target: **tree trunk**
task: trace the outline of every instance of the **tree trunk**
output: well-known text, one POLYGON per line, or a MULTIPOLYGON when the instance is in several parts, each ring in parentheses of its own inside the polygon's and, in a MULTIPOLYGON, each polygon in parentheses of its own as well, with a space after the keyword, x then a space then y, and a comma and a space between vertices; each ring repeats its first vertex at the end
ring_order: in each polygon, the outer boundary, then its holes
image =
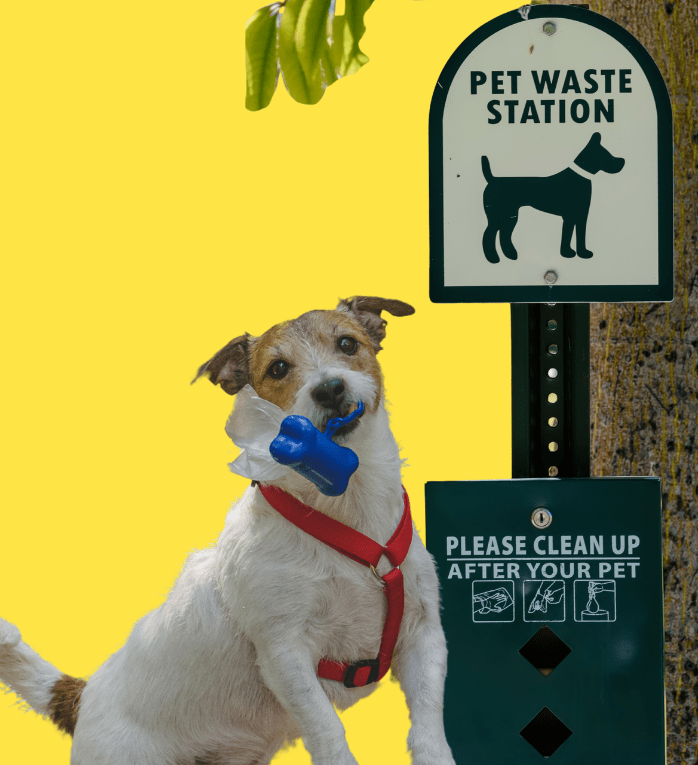
POLYGON ((698 501, 696 435, 698 420, 698 264, 697 249, 698 229, 696 172, 698 155, 697 85, 698 81, 698 3, 694 0, 670 2, 645 0, 591 0, 591 9, 615 21, 637 37, 657 62, 669 89, 674 117, 675 237, 674 256, 675 298, 672 304, 598 304, 591 306, 591 450, 593 476, 656 475, 662 477, 663 505, 667 731, 668 764, 698 764, 698 650, 696 589, 698 569, 698 501))

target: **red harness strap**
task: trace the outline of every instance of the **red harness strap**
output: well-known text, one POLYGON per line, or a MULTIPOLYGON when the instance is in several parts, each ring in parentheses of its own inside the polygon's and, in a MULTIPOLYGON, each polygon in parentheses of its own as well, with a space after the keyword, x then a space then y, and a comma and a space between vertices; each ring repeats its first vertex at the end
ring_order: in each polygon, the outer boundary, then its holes
POLYGON ((304 504, 277 487, 259 484, 259 488, 267 502, 284 517, 302 530, 353 560, 375 570, 382 555, 386 556, 395 568, 381 578, 387 602, 387 612, 378 656, 374 659, 359 661, 352 663, 332 661, 324 659, 319 662, 318 675, 323 678, 343 682, 346 687, 361 687, 378 681, 386 674, 390 666, 404 611, 404 580, 399 567, 406 557, 411 543, 413 531, 408 494, 403 489, 404 509, 402 517, 395 532, 384 547, 357 531, 304 504))

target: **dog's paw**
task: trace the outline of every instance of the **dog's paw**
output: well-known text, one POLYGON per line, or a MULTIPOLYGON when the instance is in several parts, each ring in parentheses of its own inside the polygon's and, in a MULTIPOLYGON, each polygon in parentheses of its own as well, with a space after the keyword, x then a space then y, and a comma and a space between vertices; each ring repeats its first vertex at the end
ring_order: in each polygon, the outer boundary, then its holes
POLYGON ((512 243, 505 238, 503 240, 500 233, 500 244, 503 253, 507 259, 512 260, 517 260, 518 256, 518 252, 512 243))
POLYGON ((17 627, 4 620, 0 619, 0 651, 4 649, 14 648, 21 640, 21 635, 17 627))

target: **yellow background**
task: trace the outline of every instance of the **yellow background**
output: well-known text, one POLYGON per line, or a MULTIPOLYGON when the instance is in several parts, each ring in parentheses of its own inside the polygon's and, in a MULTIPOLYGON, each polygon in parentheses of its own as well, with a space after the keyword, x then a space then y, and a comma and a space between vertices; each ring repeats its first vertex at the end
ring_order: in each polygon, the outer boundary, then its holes
MULTIPOLYGON (((215 542, 228 507, 247 485, 225 467, 236 452, 222 429, 234 400, 205 381, 188 385, 197 367, 231 338, 247 330, 254 334, 312 308, 333 308, 340 297, 362 294, 402 299, 417 308, 416 316, 390 320, 382 361, 395 433, 410 464, 404 475, 420 530, 424 527, 423 483, 428 480, 509 477, 510 455, 509 307, 430 304, 428 297, 428 108, 438 74, 455 47, 477 26, 514 6, 511 2, 377 0, 366 18, 368 30, 362 46, 372 60, 361 72, 332 86, 317 107, 292 103, 281 83, 269 109, 255 114, 244 111, 244 25, 260 0, 110 3, 44 0, 4 4, 0 55, 0 250, 2 254, 2 511, 0 527, 0 615, 17 624, 32 647, 66 673, 86 677, 123 644, 135 620, 162 602, 189 551, 215 542)), ((374 695, 343 715, 351 748, 362 765, 406 763, 407 711, 398 685, 385 681, 374 695)), ((70 742, 51 723, 13 707, 13 696, 0 696, 0 762, 68 764, 70 742)), ((301 744, 276 756, 275 765, 310 763, 301 744)))

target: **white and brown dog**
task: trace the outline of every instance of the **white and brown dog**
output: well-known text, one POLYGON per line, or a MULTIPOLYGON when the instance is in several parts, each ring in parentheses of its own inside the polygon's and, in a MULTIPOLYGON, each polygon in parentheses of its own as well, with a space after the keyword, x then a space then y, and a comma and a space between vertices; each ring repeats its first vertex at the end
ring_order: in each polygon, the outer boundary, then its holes
MULTIPOLYGON (((40 714, 47 715, 63 730, 74 735, 71 765, 266 765, 283 744, 302 737, 314 765, 356 765, 333 705, 343 710, 370 693, 376 683, 361 687, 317 676, 322 659, 363 665, 378 654, 387 613, 382 578, 395 569, 384 556, 376 567, 378 575, 293 525, 267 502, 259 486, 252 485, 231 510, 216 547, 192 554, 164 605, 137 622, 127 643, 86 681, 65 676, 26 645, 15 627, 0 619, 0 679, 40 714)), ((278 405, 285 413, 305 415, 321 430, 330 417, 347 415, 362 399, 366 413, 336 439, 359 455, 360 465, 343 496, 325 497, 308 480, 290 470, 272 484, 303 503, 384 545, 398 527, 404 508, 398 448, 390 430, 376 354, 385 335, 384 310, 396 316, 410 315, 414 309, 400 301, 361 297, 341 302, 336 310, 310 312, 257 336, 238 336, 198 370, 232 396, 249 383, 259 396, 278 405)), ((404 580, 404 610, 391 668, 402 687, 410 710, 411 726, 408 743, 414 765, 455 765, 444 734, 442 709, 447 647, 440 623, 438 585, 433 561, 410 522, 411 544, 401 569, 404 580)))

